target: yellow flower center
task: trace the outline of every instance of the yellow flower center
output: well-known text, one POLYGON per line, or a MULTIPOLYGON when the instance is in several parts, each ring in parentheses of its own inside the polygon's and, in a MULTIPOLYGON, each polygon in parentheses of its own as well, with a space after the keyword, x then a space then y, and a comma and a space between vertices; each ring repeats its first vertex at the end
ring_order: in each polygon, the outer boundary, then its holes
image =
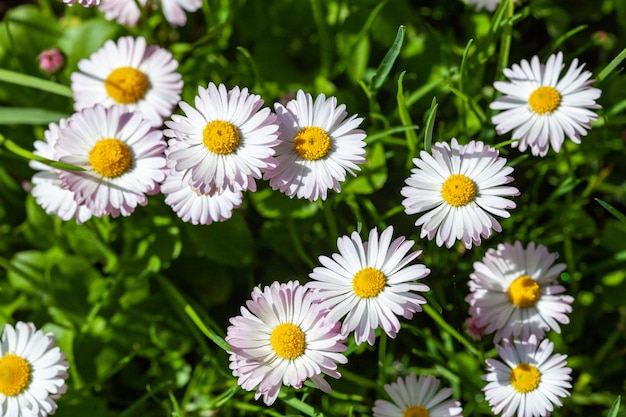
POLYGON ((513 369, 510 374, 510 381, 514 389, 520 393, 524 394, 533 391, 538 387, 541 380, 541 372, 534 366, 527 364, 520 364, 513 369))
POLYGON ((119 104, 124 104, 135 103, 143 98, 150 86, 149 78, 141 71, 131 67, 120 67, 111 72, 105 81, 105 87, 107 94, 119 104))
POLYGON ((538 282, 534 280, 527 275, 522 275, 514 280, 510 285, 506 293, 511 302, 518 307, 522 308, 526 308, 534 306, 541 296, 540 286, 538 282))
POLYGON ((429 417, 429 413, 427 409, 421 406, 413 406, 406 408, 402 415, 402 417, 429 417))
POLYGON ((294 150, 304 159, 313 161, 324 158, 330 150, 331 146, 331 140, 327 133, 322 129, 316 126, 302 128, 297 134, 294 139, 294 150))
POLYGON ((213 120, 207 124, 203 130, 203 142, 207 149, 216 154, 223 155, 233 153, 238 147, 240 142, 240 138, 238 130, 234 125, 228 122, 219 120, 213 120))
POLYGON ((462 174, 453 174, 443 183, 441 190, 441 196, 448 204, 457 207, 466 205, 474 200, 477 194, 476 186, 471 179, 462 174))
POLYGON ((353 279, 353 290, 356 295, 362 298, 367 298, 376 297, 379 293, 383 291, 387 281, 385 275, 380 270, 370 267, 366 267, 356 273, 353 279))
POLYGON ((98 140, 89 153, 89 162, 94 170, 104 176, 110 178, 114 178, 123 174, 130 169, 133 161, 131 150, 127 144, 119 139, 111 138, 98 140))
POLYGON ((7 354, 0 359, 0 393, 6 396, 16 396, 20 394, 29 386, 31 379, 31 369, 30 365, 25 359, 13 354, 7 354))
POLYGON ((278 357, 286 359, 293 360, 295 359, 304 353, 306 346, 306 340, 304 332, 302 331, 300 327, 291 323, 282 323, 273 329, 270 339, 270 343, 276 354, 278 357))
POLYGON ((558 108, 561 100, 561 95, 554 87, 548 86, 544 86, 538 88, 532 92, 528 100, 529 105, 534 112, 540 114, 551 113, 558 108))

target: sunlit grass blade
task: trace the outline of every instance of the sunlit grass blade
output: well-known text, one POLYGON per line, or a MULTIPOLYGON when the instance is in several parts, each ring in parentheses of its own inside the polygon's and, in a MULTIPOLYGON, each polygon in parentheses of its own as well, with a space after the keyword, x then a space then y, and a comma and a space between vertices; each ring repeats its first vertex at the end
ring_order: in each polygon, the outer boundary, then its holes
POLYGON ((32 160, 40 162, 57 169, 68 170, 80 171, 84 171, 86 169, 71 164, 55 161, 39 156, 33 153, 22 148, 11 140, 7 139, 2 135, 0 135, 0 146, 2 146, 10 152, 27 160, 32 160))
POLYGON ((220 348, 225 351, 230 351, 230 346, 226 341, 211 329, 205 325, 203 321, 195 310, 186 299, 166 278, 159 275, 156 275, 158 281, 164 290, 168 293, 175 303, 175 307, 184 313, 191 321, 205 336, 216 344, 220 348))
POLYGON ((459 79, 458 83, 460 91, 464 91, 464 80, 467 64, 467 59, 469 54, 470 48, 471 47, 473 43, 473 39, 470 39, 467 44, 464 50, 459 71, 459 79))
POLYGON ((0 107, 0 125, 21 124, 35 125, 46 124, 59 121, 61 119, 69 116, 66 114, 45 109, 37 108, 4 107, 3 107, 0 107))
MULTIPOLYGON (((397 94, 396 96, 398 108, 398 113, 403 126, 408 127, 413 125, 408 109, 406 105, 402 82, 406 72, 402 72, 399 77, 397 85, 397 94)), ((409 159, 415 154, 418 138, 414 129, 406 129, 405 134, 409 151, 409 159)))
POLYGON ((383 84, 387 78, 401 50, 405 33, 405 26, 401 25, 398 29, 396 37, 391 47, 383 59, 372 79, 370 85, 370 90, 377 91, 383 84))
POLYGON ((72 91, 70 87, 40 78, 3 69, 0 69, 0 81, 6 82, 12 84, 28 87, 70 98, 72 97, 72 91))
POLYGON ((241 46, 237 46, 237 51, 241 53, 249 64, 253 75, 254 80, 253 85, 254 83, 254 90, 258 92, 258 93, 262 93, 259 73, 257 67, 256 63, 253 58, 249 51, 245 48, 241 46))
POLYGON ((587 29, 588 25, 581 25, 569 31, 562 35, 548 46, 548 51, 542 51, 537 55, 542 56, 546 56, 551 54, 557 51, 561 45, 565 43, 565 42, 576 34, 586 29, 587 29))
POLYGON ((599 203, 602 207, 615 217, 622 222, 626 224, 626 215, 625 215, 608 203, 600 199, 596 198, 595 197, 595 201, 599 203))
POLYGON ((626 57, 626 47, 603 69, 600 71, 596 77, 596 81, 601 82, 607 78, 617 67, 626 57))
POLYGON ((434 96, 429 110, 425 128, 424 145, 424 149, 426 152, 430 152, 432 141, 434 125, 438 106, 438 104, 434 96))
POLYGON ((505 3, 503 13, 503 17, 506 22, 501 35, 497 69, 497 74, 502 74, 504 69, 508 66, 512 35, 512 31, 513 23, 511 19, 514 13, 514 5, 513 0, 509 0, 504 2, 505 3))
POLYGON ((608 417, 617 417, 619 410, 621 400, 621 396, 618 396, 612 406, 607 416, 608 417))

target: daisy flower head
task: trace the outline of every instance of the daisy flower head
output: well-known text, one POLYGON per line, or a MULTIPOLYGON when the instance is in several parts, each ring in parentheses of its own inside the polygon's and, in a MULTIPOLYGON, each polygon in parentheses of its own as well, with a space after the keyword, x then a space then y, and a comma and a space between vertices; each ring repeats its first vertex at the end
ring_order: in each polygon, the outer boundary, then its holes
POLYGON ((279 165, 266 171, 264 178, 269 179, 272 189, 281 191, 290 197, 305 198, 309 200, 326 199, 328 188, 340 193, 341 188, 340 183, 346 180, 346 171, 353 175, 360 169, 357 165, 365 162, 365 132, 357 128, 363 119, 353 115, 347 118, 346 106, 342 104, 337 107, 337 98, 319 94, 314 102, 311 95, 299 89, 295 99, 290 100, 285 106, 275 102, 275 111, 280 122, 281 144, 276 148, 279 165))
POLYGON ((420 255, 421 251, 409 252, 415 242, 397 237, 392 243, 393 227, 389 226, 379 235, 377 228, 370 230, 368 242, 363 242, 359 234, 354 231, 350 237, 346 236, 339 237, 337 243, 339 253, 333 254, 331 258, 322 255, 318 258, 323 267, 316 267, 309 276, 312 280, 306 285, 314 290, 312 297, 316 299, 322 307, 330 310, 329 320, 339 320, 343 318, 342 333, 346 336, 353 331, 356 345, 367 341, 370 345, 374 344, 376 329, 380 327, 391 337, 395 337, 401 326, 397 316, 400 315, 407 319, 412 319, 413 313, 422 311, 421 304, 425 304, 427 299, 415 293, 429 291, 429 287, 416 281, 428 275, 431 271, 422 264, 409 264, 420 255))
POLYGON ((67 391, 66 381, 69 365, 64 355, 57 346, 53 335, 36 329, 33 323, 17 322, 15 326, 5 324, 0 343, 0 415, 15 417, 45 417, 56 412, 57 405, 54 401, 67 391))
MULTIPOLYGON (((105 14, 105 18, 109 20, 114 20, 121 24, 131 26, 136 26, 141 16, 141 12, 135 1, 123 0, 101 0, 100 10, 105 14)), ((183 26, 187 23, 187 19, 185 11, 190 12, 196 12, 202 5, 202 0, 161 0, 160 2, 163 13, 167 21, 172 27, 183 26)), ((145 0, 138 0, 139 5, 144 8, 153 6, 158 2, 145 0)))
POLYGON ((555 284, 560 274, 566 267, 561 263, 555 264, 556 255, 548 252, 547 247, 530 242, 526 248, 517 240, 513 245, 506 243, 498 245, 497 249, 489 249, 481 262, 474 263, 474 271, 470 276, 469 286, 470 292, 466 299, 470 306, 469 312, 477 326, 483 328, 487 334, 495 332, 494 339, 496 343, 502 339, 519 338, 526 341, 533 334, 540 340, 550 328, 560 334, 559 323, 564 324, 570 323, 567 314, 572 311, 573 297, 561 294, 566 290, 563 286, 555 284))
POLYGON ((191 186, 184 179, 183 173, 170 167, 168 174, 161 186, 161 191, 165 196, 165 203, 170 206, 183 221, 196 225, 200 224, 205 225, 209 225, 214 222, 221 222, 231 218, 233 210, 241 206, 243 198, 243 193, 239 190, 221 189, 213 189, 203 193, 191 186))
POLYGON ((256 389, 255 399, 262 397, 267 406, 274 403, 282 385, 301 388, 305 380, 309 379, 324 392, 330 392, 330 385, 321 377, 322 373, 335 378, 340 378, 340 374, 337 370, 337 363, 346 364, 347 358, 342 352, 346 350, 338 323, 327 320, 327 311, 319 306, 309 295, 310 291, 296 281, 291 281, 285 284, 276 282, 262 290, 258 287, 254 288, 251 300, 247 301, 246 307, 241 307, 241 315, 230 319, 226 340, 231 345, 230 360, 230 367, 240 386, 249 391, 256 389))
MULTIPOLYGON (((78 66, 80 72, 71 73, 71 86, 75 102, 74 106, 77 111, 98 104, 107 106, 122 105, 129 109, 142 112, 147 120, 155 127, 161 126, 165 117, 169 116, 180 99, 183 83, 181 76, 177 71, 178 63, 169 51, 155 45, 147 46, 145 38, 122 37, 115 42, 109 39, 102 48, 92 54, 89 58, 79 61, 78 66)), ((124 3, 134 4, 133 0, 124 3)))
MULTIPOLYGON (((92 212, 84 205, 80 205, 76 202, 75 193, 67 189, 63 188, 59 175, 60 171, 40 162, 32 160, 28 164, 38 172, 33 175, 32 180, 33 187, 31 192, 34 197, 36 202, 45 210, 48 215, 56 214, 62 220, 67 221, 73 219, 79 224, 83 223, 92 217, 92 212)), ((48 128, 44 133, 45 141, 35 141, 34 145, 35 149, 34 154, 50 160, 55 160, 55 155, 54 148, 58 140, 60 130, 67 128, 67 119, 62 119, 57 123, 50 123, 48 128)))
POLYGON ((195 102, 195 108, 185 102, 178 103, 186 116, 173 114, 170 121, 164 122, 168 128, 164 132, 165 136, 172 138, 169 142, 171 150, 168 154, 168 160, 173 161, 175 169, 184 172, 184 178, 196 189, 202 192, 228 188, 234 191, 256 190, 255 179, 260 179, 263 171, 275 165, 274 148, 279 142, 278 135, 278 123, 269 108, 262 108, 263 100, 257 95, 249 93, 247 88, 235 87, 228 91, 223 84, 210 83, 207 88, 199 87, 195 102))
POLYGON ((555 152, 559 152, 566 136, 578 144, 591 126, 590 122, 597 119, 597 115, 592 110, 601 108, 595 101, 601 94, 601 90, 590 86, 593 82, 591 71, 583 71, 585 64, 578 65, 578 59, 574 59, 565 74, 561 78, 561 73, 564 68, 562 51, 549 57, 546 64, 541 64, 538 57, 534 56, 530 62, 524 60, 504 70, 504 74, 511 82, 500 81, 494 82, 494 87, 505 95, 498 98, 490 105, 490 109, 503 111, 492 118, 498 134, 504 134, 512 130, 512 139, 519 139, 511 145, 523 152, 529 148, 533 155, 546 156, 550 146, 555 152))
POLYGON ((515 208, 516 204, 506 197, 520 195, 517 188, 505 185, 513 181, 510 175, 514 168, 505 166, 506 161, 497 150, 479 141, 472 141, 466 145, 460 145, 454 137, 450 143, 438 142, 431 147, 431 154, 421 150, 420 158, 413 158, 415 166, 409 178, 405 180, 406 185, 401 190, 401 195, 405 197, 402 203, 407 214, 423 213, 414 224, 421 227, 420 238, 435 239, 438 246, 452 247, 456 240, 461 240, 468 249, 481 243, 481 237, 488 238, 493 230, 500 232, 502 228, 493 215, 507 218, 511 215, 506 210, 515 208))
POLYGON ((554 405, 562 406, 561 398, 570 397, 568 389, 571 388, 571 369, 566 366, 566 355, 558 354, 553 354, 553 343, 546 339, 539 343, 534 335, 527 341, 512 341, 504 340, 502 345, 495 345, 502 361, 494 359, 487 359, 487 373, 482 378, 489 383, 483 388, 486 399, 491 406, 494 414, 501 414, 501 417, 530 417, 549 416, 554 409, 554 405))
POLYGON ((449 398, 452 394, 452 388, 439 388, 440 382, 436 377, 420 375, 419 380, 415 374, 411 374, 405 378, 399 377, 396 383, 388 384, 384 386, 386 392, 392 398, 393 402, 377 399, 372 411, 374 417, 462 417, 462 407, 460 402, 449 398))
POLYGON ((140 112, 130 112, 119 106, 107 107, 96 105, 73 115, 69 120, 67 128, 61 130, 59 139, 55 146, 56 159, 83 168, 84 171, 61 170, 58 175, 63 187, 75 193, 78 205, 84 204, 98 217, 110 214, 114 217, 130 215, 138 205, 147 205, 147 195, 159 193, 159 184, 165 177, 166 162, 164 152, 166 145, 161 131, 152 128, 140 112))

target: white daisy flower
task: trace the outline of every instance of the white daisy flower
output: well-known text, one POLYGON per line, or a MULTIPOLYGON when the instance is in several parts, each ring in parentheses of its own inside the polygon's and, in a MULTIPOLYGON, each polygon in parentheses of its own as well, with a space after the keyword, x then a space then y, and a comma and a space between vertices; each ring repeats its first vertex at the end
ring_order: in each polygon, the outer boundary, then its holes
POLYGON ((173 27, 183 26, 187 23, 187 19, 185 11, 190 12, 194 12, 202 7, 202 0, 161 0, 161 6, 165 17, 169 24, 173 27))
POLYGON ((61 170, 58 175, 63 187, 75 192, 78 204, 84 204, 98 217, 109 214, 114 217, 130 215, 138 205, 147 205, 147 194, 155 194, 159 192, 159 184, 165 177, 166 162, 164 152, 166 145, 161 131, 153 129, 140 112, 128 112, 119 106, 107 107, 96 105, 73 115, 69 120, 68 127, 61 130, 60 135, 55 147, 56 159, 86 169, 82 171, 61 170))
MULTIPOLYGON (((71 76, 71 86, 75 102, 74 107, 78 110, 100 104, 107 106, 124 105, 131 110, 142 112, 154 127, 162 126, 164 116, 168 118, 179 100, 183 85, 181 75, 176 72, 178 63, 169 51, 155 45, 147 46, 145 38, 121 37, 116 43, 111 40, 107 41, 102 48, 92 54, 90 58, 79 61, 78 67, 81 72, 74 72, 71 76)), ((129 4, 134 4, 133 0, 125 2, 129 4)))
MULTIPOLYGON (((106 20, 114 20, 121 25, 136 26, 141 16, 141 12, 135 0, 130 1, 128 0, 102 0, 99 6, 99 10, 105 15, 106 20)), ((143 7, 147 4, 147 0, 138 0, 139 4, 143 7)))
POLYGON ((79 4, 85 7, 92 7, 97 6, 100 4, 100 0, 63 0, 64 3, 70 6, 72 6, 75 4, 79 4))
POLYGON ((208 225, 214 222, 221 222, 231 218, 233 210, 241 206, 243 198, 243 194, 240 190, 218 189, 209 190, 209 192, 202 193, 192 187, 183 178, 183 173, 172 168, 168 172, 167 176, 161 187, 161 191, 165 196, 165 203, 169 205, 183 221, 191 223, 195 225, 199 224, 208 225))
POLYGON ((324 392, 331 392, 331 386, 321 377, 322 373, 335 378, 340 378, 340 374, 337 370, 337 363, 345 364, 348 360, 343 354, 346 348, 336 322, 329 321, 324 310, 310 298, 307 288, 294 281, 283 284, 276 282, 262 290, 256 286, 252 293, 252 299, 246 302, 246 307, 241 307, 241 315, 230 319, 226 340, 231 345, 230 360, 230 367, 240 386, 249 391, 256 389, 255 399, 262 397, 267 406, 274 403, 282 385, 301 388, 305 380, 309 379, 324 392))
MULTIPOLYGON (((39 171, 32 177, 32 182, 34 186, 31 191, 37 203, 50 215, 54 214, 64 221, 75 219, 78 224, 84 223, 92 217, 92 212, 84 205, 79 205, 75 200, 75 193, 67 189, 63 188, 59 176, 60 171, 38 161, 30 161, 29 164, 32 168, 39 171)), ((55 159, 54 148, 59 137, 60 130, 67 128, 67 119, 61 119, 58 124, 54 123, 50 123, 48 128, 44 133, 45 141, 35 141, 34 145, 35 149, 34 154, 51 160, 55 159)))
POLYGON ((306 285, 315 290, 312 295, 323 308, 329 308, 329 320, 339 320, 343 318, 342 333, 347 336, 353 330, 356 344, 360 344, 367 341, 370 345, 374 344, 376 328, 380 327, 393 339, 401 327, 397 314, 409 320, 415 312, 423 311, 421 305, 426 303, 426 299, 414 292, 427 292, 430 287, 414 281, 424 278, 431 271, 422 264, 409 264, 420 255, 422 251, 417 251, 407 254, 415 242, 399 237, 392 242, 393 227, 389 226, 379 236, 376 227, 370 231, 368 242, 363 242, 358 232, 353 232, 351 237, 345 236, 338 238, 337 245, 340 253, 332 254, 332 258, 320 255, 319 260, 323 267, 316 267, 309 276, 313 280, 306 285))
POLYGON ((507 218, 511 215, 506 210, 516 207, 515 203, 506 197, 520 195, 517 188, 504 185, 514 181, 510 175, 514 169, 506 166, 506 159, 499 156, 499 151, 479 141, 472 141, 466 145, 459 145, 456 139, 452 137, 451 144, 439 142, 433 145, 431 150, 432 155, 422 150, 419 158, 412 159, 416 167, 400 192, 405 198, 402 203, 407 214, 423 213, 416 221, 415 226, 422 226, 420 237, 436 238, 437 246, 452 247, 456 240, 461 240, 468 249, 481 243, 481 237, 488 238, 493 230, 500 232, 502 228, 493 215, 507 218))
POLYGON ((169 143, 171 149, 168 153, 168 159, 175 162, 175 169, 185 173, 184 179, 195 189, 204 192, 228 188, 234 191, 256 190, 255 179, 260 179, 264 170, 275 165, 274 148, 278 143, 278 125, 275 117, 268 108, 262 108, 263 100, 257 95, 249 93, 247 88, 241 89, 238 86, 227 92, 225 85, 209 83, 207 90, 199 86, 194 108, 185 102, 178 103, 186 116, 175 114, 171 116, 172 120, 164 122, 169 129, 164 130, 165 136, 172 138, 169 143))
POLYGON ((264 178, 269 179, 272 189, 281 191, 290 197, 306 198, 312 201, 319 199, 326 200, 328 188, 340 193, 341 188, 340 183, 346 180, 346 171, 353 175, 360 169, 357 165, 365 162, 365 131, 357 129, 363 119, 353 115, 346 119, 346 105, 338 105, 335 97, 326 98, 324 94, 318 95, 314 103, 311 95, 299 89, 295 99, 291 100, 284 106, 279 103, 275 103, 275 110, 281 125, 281 143, 276 149, 279 164, 265 173, 264 178))
POLYGON ((572 311, 573 297, 561 294, 566 290, 563 286, 556 284, 560 273, 566 268, 562 263, 555 264, 556 255, 549 253, 546 247, 530 242, 526 250, 518 240, 513 245, 506 243, 498 245, 497 250, 489 249, 481 262, 474 263, 474 271, 470 276, 469 286, 470 292, 466 299, 470 306, 469 312, 477 326, 483 328, 486 333, 495 333, 494 340, 497 344, 501 339, 527 339, 533 334, 540 340, 550 328, 560 334, 559 323, 564 324, 570 323, 567 314, 572 311))
POLYGON ((492 412, 503 417, 513 417, 516 413, 518 417, 542 417, 550 415, 554 409, 554 405, 562 406, 561 398, 570 397, 568 389, 571 388, 571 369, 566 366, 566 355, 553 354, 553 343, 546 338, 538 345, 536 337, 532 335, 528 341, 515 341, 514 344, 505 339, 502 346, 495 345, 502 360, 486 359, 488 374, 482 376, 488 383, 483 389, 486 399, 492 407, 492 412))
POLYGON ((516 64, 504 70, 504 74, 511 82, 494 82, 494 87, 505 95, 497 99, 489 106, 493 110, 505 110, 492 118, 498 134, 504 134, 513 130, 512 139, 520 139, 511 145, 524 152, 529 147, 533 155, 545 156, 550 146, 558 153, 566 136, 576 143, 580 143, 581 137, 586 135, 592 121, 597 119, 597 115, 591 110, 602 108, 594 101, 601 96, 601 90, 590 86, 594 81, 589 79, 593 74, 587 70, 583 72, 584 64, 578 66, 578 59, 574 59, 565 75, 561 78, 563 67, 563 54, 559 52, 550 56, 546 64, 540 64, 538 56, 534 56, 530 63, 526 60, 522 60, 520 65, 516 64))
POLYGON ((411 374, 405 378, 399 377, 396 383, 388 384, 384 386, 386 392, 392 398, 393 402, 377 399, 372 411, 374 417, 462 417, 462 407, 460 402, 453 399, 448 399, 452 394, 452 388, 439 389, 440 382, 436 377, 421 375, 418 380, 416 374, 411 374))
POLYGON ((69 365, 64 355, 56 345, 55 337, 50 333, 45 334, 31 323, 17 322, 14 328, 11 324, 5 324, 0 343, 0 415, 10 417, 45 417, 56 412, 57 405, 54 401, 67 391, 66 381, 69 365))
MULTIPOLYGON (((127 0, 101 0, 100 10, 105 14, 105 18, 109 20, 114 20, 123 25, 136 26, 141 16, 141 12, 136 2, 127 0)), ((167 21, 172 27, 183 26, 187 23, 187 19, 185 12, 196 12, 202 5, 202 0, 161 0, 160 2, 163 13, 167 21)), ((138 0, 140 6, 145 8, 154 6, 157 2, 155 1, 148 3, 148 0, 138 0)))

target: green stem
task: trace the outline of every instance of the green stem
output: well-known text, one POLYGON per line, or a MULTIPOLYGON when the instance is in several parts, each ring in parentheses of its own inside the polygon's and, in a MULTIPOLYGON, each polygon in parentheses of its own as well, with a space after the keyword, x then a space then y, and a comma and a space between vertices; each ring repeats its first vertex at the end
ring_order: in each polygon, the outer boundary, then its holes
POLYGON ((422 305, 423 309, 441 328, 452 336, 465 346, 468 351, 478 358, 482 359, 482 354, 462 335, 445 321, 441 315, 431 306, 427 304, 422 305))

